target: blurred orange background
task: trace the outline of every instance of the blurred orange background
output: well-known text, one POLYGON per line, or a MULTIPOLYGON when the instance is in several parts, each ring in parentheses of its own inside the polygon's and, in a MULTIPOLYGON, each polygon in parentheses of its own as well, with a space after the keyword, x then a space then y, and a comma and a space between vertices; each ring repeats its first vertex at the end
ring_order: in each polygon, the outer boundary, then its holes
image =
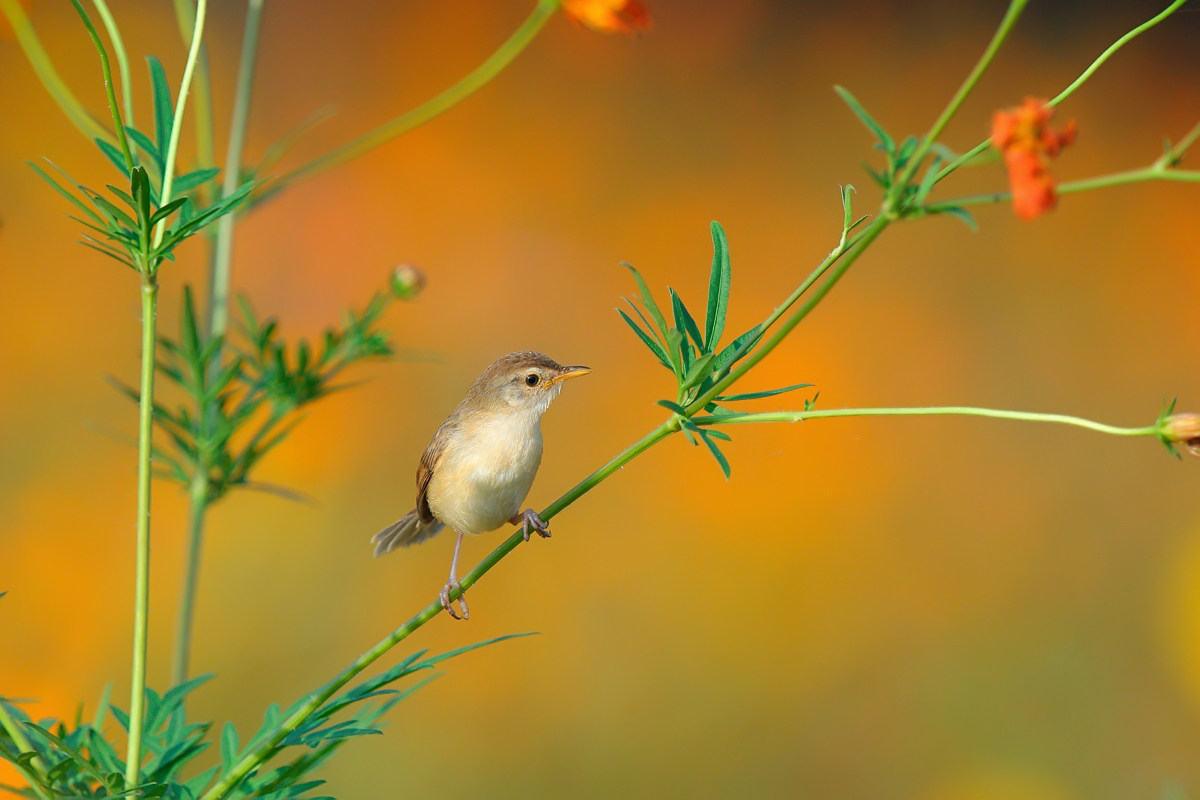
MULTIPOLYGON (((1171 784, 1200 793, 1200 464, 1170 459, 1157 442, 1041 425, 966 418, 829 420, 733 429, 728 483, 707 454, 673 438, 635 461, 554 520, 554 538, 520 548, 472 590, 469 624, 438 617, 383 661, 522 631, 542 632, 446 662, 443 676, 392 711, 385 735, 350 742, 320 774, 338 797, 1034 798, 1157 797, 1171 784)), ((1003 12, 1003 3, 655 1, 655 29, 638 39, 599 35, 556 18, 499 79, 443 117, 347 166, 296 187, 244 220, 237 236, 234 285, 293 335, 315 336, 346 307, 361 305, 399 261, 421 265, 430 280, 417 302, 393 306, 385 325, 409 358, 357 368, 364 385, 321 402, 256 477, 312 495, 311 506, 246 491, 223 501, 210 517, 192 671, 219 675, 194 695, 190 714, 256 729, 264 708, 315 688, 435 596, 449 563, 451 536, 375 561, 367 539, 412 506, 415 463, 434 430, 481 369, 506 351, 531 348, 596 371, 568 387, 543 420, 547 451, 529 502, 540 509, 659 421, 672 384, 612 309, 635 288, 619 261, 634 263, 661 297, 670 284, 701 309, 710 254, 709 219, 726 226, 734 264, 730 333, 761 320, 838 241, 838 184, 854 183, 860 214, 877 209, 878 192, 858 162, 881 163, 868 135, 831 90, 843 84, 896 135, 923 132, 970 69, 1003 12)), ((980 231, 941 217, 893 226, 801 328, 747 379, 744 391, 806 381, 820 389, 820 407, 966 404, 1079 414, 1119 425, 1150 425, 1165 397, 1200 411, 1200 239, 1195 235, 1200 186, 1158 183, 1066 196, 1052 215, 1020 224, 1005 205, 976 208, 980 231)), ((60 115, 11 39, 0 39, 0 85, 7 110, 0 131, 0 592, 0 694, 25 699, 34 718, 90 713, 105 683, 127 704, 135 492, 134 407, 103 379, 136 380, 139 309, 135 275, 79 245, 67 205, 22 162, 48 156, 87 185, 112 181, 116 173, 60 115)), ((477 65, 522 21, 532 1, 332 4, 295 0, 266 6, 247 160, 321 105, 334 102, 338 114, 306 137, 283 166, 295 166, 429 98, 477 65)), ((1200 106, 1200 10, 1193 4, 1116 55, 1060 110, 1081 132, 1054 167, 1064 181, 1145 165, 1195 124, 1200 106)), ((961 152, 986 137, 992 109, 1059 92, 1113 40, 1166 5, 1159 3, 1033 3, 997 62, 942 138, 961 152)), ((155 485, 150 683, 165 689, 183 553, 185 501, 175 486, 155 485)), ((96 56, 69 4, 41 1, 30 14, 63 76, 98 117, 105 112, 96 56)), ((169 3, 113 0, 135 66, 140 118, 151 118, 142 54, 158 54, 176 85, 185 57, 169 3)), ((240 4, 215 4, 207 28, 220 130, 225 131, 243 19, 240 4)), ((193 242, 163 271, 162 330, 175 332, 180 285, 206 286, 204 242, 193 242)), ((995 163, 964 171, 938 189, 939 200, 1005 187, 995 163)), ((468 541, 463 558, 472 566, 507 534, 468 541)), ((799 407, 790 395, 757 407, 799 407)))

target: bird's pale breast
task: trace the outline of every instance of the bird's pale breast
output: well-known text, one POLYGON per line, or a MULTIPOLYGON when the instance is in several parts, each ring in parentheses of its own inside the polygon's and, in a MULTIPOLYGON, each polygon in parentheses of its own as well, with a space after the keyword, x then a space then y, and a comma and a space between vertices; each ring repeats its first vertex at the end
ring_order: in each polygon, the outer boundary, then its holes
POLYGON ((445 450, 431 478, 427 492, 430 508, 437 518, 459 533, 477 534, 498 528, 518 512, 533 483, 542 455, 542 440, 537 413, 510 413, 491 414, 461 429, 453 444, 445 450))

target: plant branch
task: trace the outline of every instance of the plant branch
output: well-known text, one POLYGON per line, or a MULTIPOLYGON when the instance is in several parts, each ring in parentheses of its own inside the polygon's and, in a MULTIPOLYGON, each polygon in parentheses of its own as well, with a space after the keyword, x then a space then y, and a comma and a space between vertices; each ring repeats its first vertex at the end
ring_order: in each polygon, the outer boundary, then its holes
POLYGON ((1072 94, 1110 57, 1123 46, 1137 36, 1155 26, 1171 15, 1188 0, 1175 0, 1170 5, 1157 15, 1131 30, 1119 38, 1098 57, 1093 62, 1080 76, 1058 95, 1045 105, 1051 107, 1056 106, 1072 94))
POLYGON ((184 582, 182 588, 169 686, 174 687, 184 683, 188 676, 193 625, 195 613, 195 601, 198 589, 199 571, 205 521, 209 503, 208 494, 208 466, 197 462, 189 491, 189 520, 184 582))
POLYGON ((965 415, 1033 422, 1043 422, 1070 425, 1112 435, 1125 436, 1155 436, 1158 430, 1158 425, 1132 428, 1108 425, 1076 416, 960 406, 889 408, 855 408, 819 410, 769 412, 713 416, 693 416, 692 421, 695 425, 712 427, 730 424, 741 424, 775 422, 796 422, 811 419, 840 417, 965 415))
MULTIPOLYGON (((1104 61, 1139 34, 1156 25, 1179 8, 1186 0, 1175 0, 1164 11, 1121 37, 1108 48, 1077 78, 1062 92, 1047 104, 1053 107, 1060 103, 1081 86, 1104 61)), ((990 147, 990 139, 986 139, 942 168, 935 177, 934 182, 936 184, 990 147)), ((1200 135, 1200 125, 1190 135, 1189 145, 1195 139, 1195 135, 1200 135)))
POLYGON ((892 193, 888 200, 893 203, 899 199, 899 194, 911 181, 920 167, 926 155, 994 59, 1000 47, 1013 28, 1028 0, 1011 0, 1003 18, 987 47, 977 63, 950 101, 922 139, 899 177, 892 185, 892 193))
MULTIPOLYGON (((261 16, 265 0, 249 0, 238 73, 227 149, 222 181, 222 196, 230 196, 240 184, 242 160, 252 92, 261 16)), ((210 277, 208 331, 213 337, 225 334, 228 324, 233 248, 236 214, 231 213, 218 220, 210 277)))
MULTIPOLYGON (((18 755, 23 752, 37 752, 32 745, 21 726, 11 715, 4 700, 0 698, 0 726, 9 734, 18 750, 18 755)), ((47 770, 40 755, 36 755, 30 761, 28 768, 30 771, 36 770, 43 776, 47 770)), ((42 789, 38 781, 31 779, 35 776, 26 775, 31 788, 35 789, 39 797, 48 800, 50 799, 42 789)), ((20 769, 22 765, 12 762, 20 769)))
MULTIPOLYGON (((212 108, 212 94, 208 54, 206 47, 202 42, 198 58, 198 69, 195 78, 194 101, 194 113, 197 151, 196 155, 198 164, 202 167, 215 166, 214 130, 212 108)), ((174 9, 181 36, 184 42, 188 42, 195 28, 196 18, 196 9, 192 0, 174 0, 174 9)))
POLYGON ((140 767, 142 752, 142 736, 145 719, 145 694, 148 612, 151 478, 152 474, 152 443, 156 332, 156 301, 158 288, 155 275, 148 265, 143 265, 141 290, 142 298, 142 343, 139 409, 137 525, 134 626, 129 728, 125 779, 126 789, 140 785, 140 767))
MULTIPOLYGON (((357 659, 333 680, 318 692, 313 694, 305 704, 280 724, 275 733, 244 755, 220 781, 202 795, 200 800, 218 800, 227 796, 246 776, 259 767, 286 737, 303 723, 342 687, 410 634, 443 611, 440 600, 435 600, 357 659)), ((547 521, 641 453, 679 429, 676 421, 668 421, 653 430, 550 505, 539 515, 547 521)), ((451 591, 451 599, 457 598, 521 543, 523 539, 519 529, 461 579, 461 588, 451 591)))
POLYGON ((125 162, 127 171, 132 171, 135 164, 132 156, 116 99, 111 72, 111 68, 107 52, 95 28, 79 0, 70 0, 81 18, 100 57, 104 84, 117 139, 125 162))
POLYGON ((134 110, 131 83, 131 78, 127 55, 119 29, 109 9, 105 0, 93 0, 93 4, 101 18, 111 41, 118 66, 118 71, 121 84, 124 125, 134 126, 134 110))
POLYGON ((99 139, 111 144, 116 142, 113 134, 87 112, 56 71, 51 60, 41 44, 18 0, 0 0, 0 8, 12 27, 17 41, 39 80, 72 124, 89 140, 99 139))
POLYGON ((366 134, 321 156, 309 163, 280 177, 258 198, 259 202, 289 186, 347 162, 440 115, 491 81, 532 41, 559 6, 558 0, 538 0, 535 10, 500 47, 477 68, 457 83, 425 103, 397 117, 366 134))

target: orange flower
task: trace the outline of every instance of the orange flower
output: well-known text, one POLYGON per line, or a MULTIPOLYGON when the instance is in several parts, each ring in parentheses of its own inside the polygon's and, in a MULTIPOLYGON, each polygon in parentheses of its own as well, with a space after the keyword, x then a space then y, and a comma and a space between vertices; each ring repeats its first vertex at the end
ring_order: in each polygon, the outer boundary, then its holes
POLYGON ((1029 97, 1016 109, 997 111, 993 118, 991 142, 1003 155, 1008 172, 1015 214, 1022 219, 1031 219, 1054 208, 1057 199, 1055 178, 1048 169, 1049 160, 1057 155, 1061 149, 1074 141, 1076 130, 1074 121, 1069 122, 1061 132, 1054 132, 1049 125, 1054 112, 1044 101, 1029 97))
POLYGON ((632 34, 650 29, 652 23, 649 12, 642 0, 561 0, 563 10, 572 22, 585 25, 601 32, 632 34))

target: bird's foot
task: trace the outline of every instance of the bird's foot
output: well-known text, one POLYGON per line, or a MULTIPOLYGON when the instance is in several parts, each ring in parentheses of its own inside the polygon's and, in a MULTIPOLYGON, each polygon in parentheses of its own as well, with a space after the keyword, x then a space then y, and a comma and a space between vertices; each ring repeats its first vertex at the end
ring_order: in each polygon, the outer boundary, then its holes
POLYGON ((515 515, 508 521, 512 524, 521 526, 521 530, 524 541, 529 541, 532 532, 538 533, 541 537, 546 538, 552 535, 545 521, 541 519, 534 509, 530 508, 521 513, 515 515))
POLYGON ((461 583, 457 580, 453 580, 445 585, 439 594, 439 598, 442 606, 449 614, 452 618, 456 619, 467 620, 469 617, 468 607, 465 598, 465 594, 460 594, 457 599, 461 610, 461 617, 455 610, 450 598, 450 594, 452 590, 457 589, 461 590, 461 583))

